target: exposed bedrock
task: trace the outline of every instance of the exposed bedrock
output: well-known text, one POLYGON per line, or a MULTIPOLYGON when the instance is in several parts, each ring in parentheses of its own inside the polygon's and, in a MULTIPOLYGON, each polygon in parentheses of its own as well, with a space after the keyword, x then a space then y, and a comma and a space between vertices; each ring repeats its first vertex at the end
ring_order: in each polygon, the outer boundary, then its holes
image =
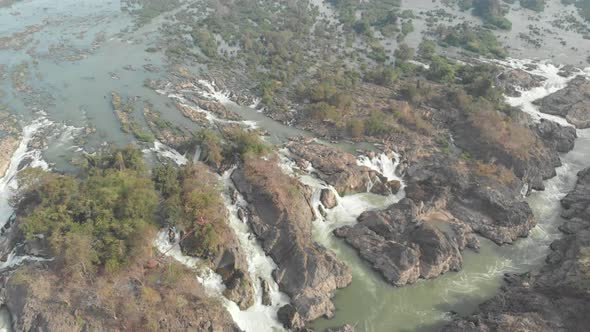
POLYGON ((361 192, 366 192, 369 188, 374 194, 387 195, 398 192, 399 188, 399 182, 395 181, 389 181, 379 173, 365 166, 358 165, 356 157, 349 153, 324 145, 303 140, 289 142, 288 148, 300 164, 310 163, 317 172, 318 176, 336 189, 341 196, 361 192))
MULTIPOLYGON (((236 170, 231 177, 237 188, 244 196, 250 205, 250 225, 254 233, 260 241, 265 252, 273 258, 277 265, 273 275, 281 290, 290 296, 292 308, 283 308, 282 317, 289 317, 292 323, 282 322, 288 325, 312 320, 322 316, 332 317, 335 309, 331 299, 336 289, 345 287, 352 281, 351 270, 337 259, 335 255, 324 247, 314 242, 312 236, 311 222, 313 218, 313 212, 306 199, 307 189, 296 180, 281 172, 277 160, 252 159, 236 170)), ((302 326, 291 326, 296 329, 302 326)))
POLYGON ((506 277, 507 284, 498 295, 481 305, 476 313, 468 317, 456 320, 448 325, 443 331, 586 331, 590 325, 590 168, 579 173, 576 188, 561 201, 564 207, 563 217, 569 220, 561 228, 567 235, 551 244, 551 250, 544 265, 539 270, 519 275, 511 275, 506 277))
POLYGON ((541 112, 559 116, 564 118, 569 122, 577 127, 582 129, 590 127, 590 81, 582 76, 578 76, 570 81, 567 87, 535 102, 539 107, 541 112))
POLYGON ((442 154, 433 155, 418 162, 408 168, 406 179, 406 195, 418 204, 421 202, 426 205, 446 209, 457 219, 468 226, 475 232, 499 244, 511 243, 520 237, 525 237, 536 224, 531 208, 523 199, 521 192, 523 185, 522 181, 512 176, 508 170, 500 167, 484 167, 482 171, 478 166, 472 166, 468 163, 442 154))
POLYGON ((394 285, 399 286, 416 282, 420 278, 430 279, 438 276, 448 271, 458 271, 462 265, 462 257, 460 252, 467 243, 474 243, 475 239, 466 239, 474 235, 460 230, 461 225, 454 224, 448 220, 425 220, 418 206, 411 200, 406 198, 382 211, 372 211, 363 213, 359 218, 357 224, 353 226, 345 226, 334 231, 335 235, 344 239, 358 251, 361 257, 370 262, 374 268, 382 274, 386 280, 394 285))

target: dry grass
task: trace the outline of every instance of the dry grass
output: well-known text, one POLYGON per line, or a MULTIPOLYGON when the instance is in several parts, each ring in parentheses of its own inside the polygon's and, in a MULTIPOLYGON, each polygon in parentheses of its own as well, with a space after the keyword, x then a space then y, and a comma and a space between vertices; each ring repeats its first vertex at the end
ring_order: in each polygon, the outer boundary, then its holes
POLYGON ((483 110, 470 114, 469 119, 471 125, 480 131, 482 139, 490 142, 501 147, 510 153, 518 157, 527 159, 530 151, 538 147, 537 139, 530 129, 517 124, 508 117, 496 111, 483 110))
POLYGON ((508 186, 514 184, 517 180, 517 179, 513 172, 501 165, 482 162, 483 161, 477 161, 475 164, 475 174, 484 177, 491 178, 503 184, 508 186))

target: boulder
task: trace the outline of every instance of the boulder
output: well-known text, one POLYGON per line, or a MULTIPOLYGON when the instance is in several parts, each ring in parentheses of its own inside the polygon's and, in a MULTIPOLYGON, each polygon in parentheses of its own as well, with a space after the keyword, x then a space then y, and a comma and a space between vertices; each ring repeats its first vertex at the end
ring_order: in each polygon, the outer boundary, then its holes
POLYGON ((279 320, 285 328, 292 330, 298 330, 304 328, 305 323, 300 316, 298 312, 293 305, 289 304, 283 306, 278 310, 277 315, 279 320))
POLYGON ((326 209, 331 209, 337 206, 337 198, 335 193, 331 190, 327 188, 321 190, 320 200, 323 205, 326 209))
POLYGON ((246 310, 254 304, 255 298, 254 290, 251 279, 247 274, 240 270, 236 270, 227 280, 224 281, 226 288, 223 293, 226 298, 236 303, 241 310, 246 310))
POLYGON ((270 288, 269 283, 265 280, 261 278, 260 279, 261 286, 262 292, 262 304, 266 306, 271 306, 272 304, 272 300, 270 294, 270 288))
POLYGON ((541 122, 536 125, 536 130, 539 136, 542 138, 546 145, 562 153, 570 152, 574 147, 575 139, 577 138, 577 134, 575 128, 561 125, 553 121, 542 119, 541 122))
POLYGON ((582 76, 578 76, 570 81, 567 87, 535 102, 539 107, 540 111, 544 113, 560 116, 564 118, 569 122, 579 128, 590 128, 590 81, 582 76))

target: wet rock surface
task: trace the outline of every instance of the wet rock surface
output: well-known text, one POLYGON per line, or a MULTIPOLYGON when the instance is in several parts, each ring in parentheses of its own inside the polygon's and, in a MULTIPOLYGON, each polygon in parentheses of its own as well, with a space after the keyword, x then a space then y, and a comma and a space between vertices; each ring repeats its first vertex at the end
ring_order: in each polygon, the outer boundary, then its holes
POLYGON ((529 90, 533 88, 542 86, 546 78, 536 75, 530 74, 523 70, 519 69, 508 69, 500 74, 497 78, 497 85, 504 88, 505 92, 508 96, 515 97, 521 97, 521 90, 529 90))
POLYGON ((569 220, 566 224, 575 223, 575 227, 566 227, 568 235, 552 243, 550 247, 551 251, 547 257, 545 265, 538 270, 520 275, 510 275, 505 278, 507 283, 498 295, 481 305, 475 314, 455 321, 445 327, 445 331, 584 331, 590 324, 590 249, 590 168, 578 173, 578 182, 574 190, 561 201, 564 208, 563 217, 569 220))
POLYGON ((440 220, 440 226, 433 222, 426 222, 420 219, 421 212, 411 199, 404 199, 383 211, 364 212, 358 219, 359 223, 351 227, 347 226, 335 230, 335 235, 342 238, 359 251, 360 255, 371 263, 376 270, 380 271, 387 281, 394 285, 399 286, 416 282, 420 278, 428 279, 436 277, 448 271, 458 271, 462 265, 462 257, 459 251, 465 248, 461 244, 466 242, 457 239, 458 235, 449 227, 444 231, 444 222, 440 220))
POLYGON ((318 177, 334 187, 340 195, 351 194, 361 192, 366 192, 370 189, 374 193, 382 195, 390 195, 395 184, 389 185, 387 179, 382 176, 377 172, 366 167, 357 164, 357 158, 351 154, 319 143, 307 142, 303 140, 296 140, 288 143, 288 148, 295 156, 298 164, 305 164, 309 162, 317 172, 318 177))
POLYGON ((541 112, 563 117, 577 127, 582 129, 590 127, 590 81, 582 76, 578 76, 569 82, 567 87, 552 94, 536 102, 539 106, 541 112))
POLYGON ((280 289, 291 297, 291 305, 304 322, 323 316, 332 317, 335 309, 330 299, 336 289, 346 287, 352 281, 351 270, 337 259, 335 255, 324 247, 314 242, 311 233, 312 210, 305 197, 305 190, 298 182, 282 172, 275 160, 266 161, 262 159, 248 162, 245 166, 234 171, 231 177, 234 183, 250 205, 250 225, 265 251, 277 263, 277 269, 272 273, 280 289))

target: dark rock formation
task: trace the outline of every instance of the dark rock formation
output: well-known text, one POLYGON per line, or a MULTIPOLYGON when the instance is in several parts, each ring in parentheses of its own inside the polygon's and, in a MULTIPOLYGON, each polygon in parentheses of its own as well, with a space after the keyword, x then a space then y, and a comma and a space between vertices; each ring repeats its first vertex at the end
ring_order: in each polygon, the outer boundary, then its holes
MULTIPOLYGON (((525 126, 514 125, 511 135, 522 135, 522 137, 509 137, 516 143, 527 140, 531 141, 528 147, 522 147, 518 151, 511 149, 510 142, 502 142, 494 141, 486 137, 482 131, 488 130, 488 126, 495 126, 492 120, 487 124, 482 125, 468 119, 459 119, 454 123, 453 131, 456 145, 477 159, 500 164, 513 171, 515 175, 526 183, 532 188, 538 190, 544 190, 544 180, 554 177, 556 173, 555 168, 561 165, 558 153, 540 142, 532 130, 525 126)), ((507 118, 501 121, 514 121, 507 118)))
POLYGON ((409 167, 407 171, 406 188, 406 195, 417 203, 422 202, 427 206, 432 206, 448 210, 455 218, 469 226, 474 231, 498 244, 511 243, 520 237, 527 236, 529 232, 536 224, 532 211, 527 203, 522 200, 521 190, 524 184, 519 180, 503 174, 509 172, 499 167, 497 173, 489 175, 485 174, 481 175, 471 170, 469 164, 444 155, 433 155, 409 167))
POLYGON ((313 216, 312 209, 305 196, 305 190, 298 181, 281 172, 277 160, 268 160, 257 159, 248 161, 244 166, 235 170, 231 177, 237 188, 251 205, 250 224, 255 234, 262 243, 263 250, 274 259, 278 267, 273 274, 281 290, 291 297, 291 303, 303 320, 308 321, 323 316, 333 316, 335 308, 330 299, 335 289, 345 287, 350 283, 352 278, 350 269, 336 258, 334 254, 312 240, 311 223, 313 216))
POLYGON ((550 120, 542 119, 541 122, 536 125, 536 133, 542 138, 546 145, 559 152, 563 153, 571 151, 574 147, 575 141, 577 134, 575 128, 564 126, 550 120))
POLYGON ((300 141, 291 141, 288 146, 289 150, 298 158, 310 162, 313 167, 318 171, 318 177, 334 187, 341 196, 361 192, 365 192, 371 187, 371 192, 382 195, 388 195, 392 193, 392 188, 395 188, 395 184, 390 185, 387 180, 377 172, 366 167, 357 164, 357 158, 353 155, 331 147, 317 143, 300 141))
POLYGON ((298 330, 304 327, 305 323, 300 316, 298 312, 293 305, 287 304, 280 308, 277 313, 278 319, 283 325, 286 328, 292 330, 298 330))
POLYGON ((581 75, 571 80, 567 87, 552 94, 536 102, 540 107, 540 111, 548 114, 557 115, 563 117, 578 128, 590 128, 590 82, 581 75))
POLYGON ((445 221, 440 221, 439 225, 421 220, 419 210, 412 200, 404 199, 385 210, 365 212, 359 218, 359 223, 351 227, 347 226, 337 229, 335 235, 346 239, 347 242, 357 249, 362 257, 370 262, 376 270, 380 271, 387 281, 397 286, 413 283, 419 278, 427 279, 436 277, 448 271, 458 271, 462 265, 462 257, 459 250, 464 249, 465 239, 457 240, 458 235, 445 221))
POLYGON ((544 266, 535 272, 506 277, 507 284, 498 295, 481 305, 476 313, 468 317, 454 321, 443 330, 445 331, 586 331, 590 325, 590 177, 590 168, 580 172, 577 187, 561 201, 565 209, 563 214, 565 218, 569 219, 567 229, 569 234, 551 244, 551 251, 544 266))

